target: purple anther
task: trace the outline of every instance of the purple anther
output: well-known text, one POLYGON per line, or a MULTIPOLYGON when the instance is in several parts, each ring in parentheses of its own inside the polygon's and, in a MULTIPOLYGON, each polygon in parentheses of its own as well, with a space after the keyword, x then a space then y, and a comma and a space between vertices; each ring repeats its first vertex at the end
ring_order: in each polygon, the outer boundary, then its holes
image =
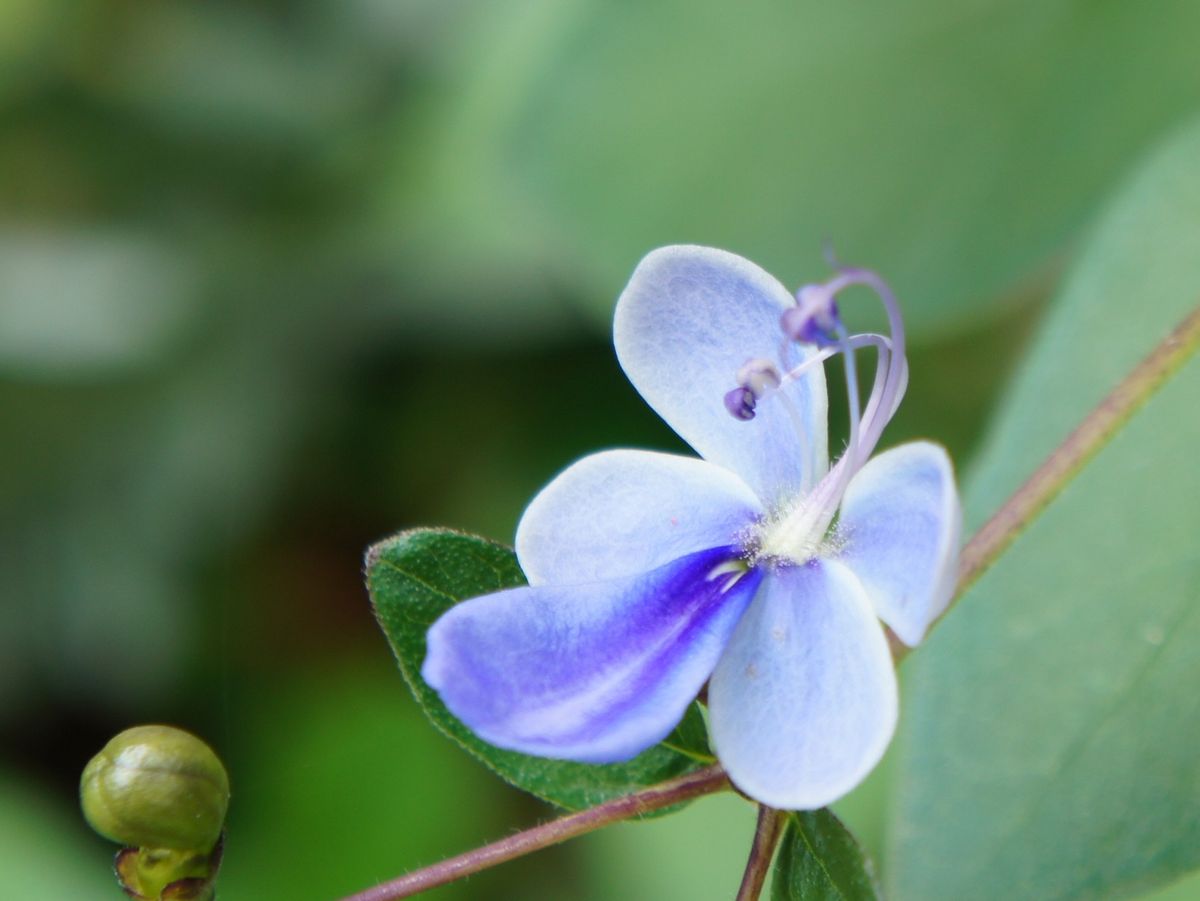
POLYGON ((824 285, 809 285, 801 288, 797 293, 797 305, 785 311, 780 320, 781 328, 791 340, 815 345, 823 348, 839 343, 838 330, 840 326, 839 310, 832 294, 824 285))
POLYGON ((752 420, 755 416, 756 398, 754 392, 745 387, 737 387, 726 393, 724 397, 724 403, 726 408, 731 415, 740 420, 747 421, 752 420))

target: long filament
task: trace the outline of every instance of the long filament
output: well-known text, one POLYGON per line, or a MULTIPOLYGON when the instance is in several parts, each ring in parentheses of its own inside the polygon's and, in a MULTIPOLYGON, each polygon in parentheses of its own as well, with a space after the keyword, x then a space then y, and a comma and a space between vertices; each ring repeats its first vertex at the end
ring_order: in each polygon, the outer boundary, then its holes
POLYGON ((870 455, 895 411, 907 385, 907 363, 905 355, 905 332, 897 300, 888 285, 877 275, 869 270, 843 266, 838 275, 826 285, 832 297, 851 285, 863 285, 870 288, 881 301, 888 318, 890 333, 890 347, 886 359, 881 355, 877 365, 877 377, 862 425, 862 433, 854 449, 855 465, 861 465, 870 455))
MULTIPOLYGON (((858 439, 860 415, 858 410, 859 396, 854 356, 854 350, 875 346, 882 362, 887 359, 892 345, 887 337, 873 333, 864 333, 850 336, 839 326, 839 345, 820 350, 784 374, 772 394, 778 393, 802 447, 807 437, 804 425, 797 408, 789 396, 780 390, 789 383, 797 381, 807 372, 840 353, 846 358, 847 384, 851 399, 850 433, 847 454, 853 454, 853 460, 857 460, 859 455, 855 451, 858 439)), ((871 399, 872 404, 880 387, 881 373, 877 371, 871 399)), ((847 470, 843 468, 846 480, 857 468, 857 463, 847 470)), ((787 351, 791 351, 790 342, 785 342, 786 351, 780 355, 786 365, 787 351)), ((869 402, 868 413, 873 409, 869 402)), ((808 479, 801 479, 806 485, 808 479)))

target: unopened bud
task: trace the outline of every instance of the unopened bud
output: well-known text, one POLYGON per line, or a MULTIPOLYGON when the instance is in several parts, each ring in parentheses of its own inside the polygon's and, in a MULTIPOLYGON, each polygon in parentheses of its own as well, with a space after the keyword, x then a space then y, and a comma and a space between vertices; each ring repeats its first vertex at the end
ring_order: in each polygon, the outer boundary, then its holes
POLYGON ((80 791, 83 813, 96 832, 129 847, 210 852, 221 835, 230 794, 228 776, 219 758, 205 742, 183 730, 161 725, 132 727, 113 738, 87 765, 82 775, 80 791))

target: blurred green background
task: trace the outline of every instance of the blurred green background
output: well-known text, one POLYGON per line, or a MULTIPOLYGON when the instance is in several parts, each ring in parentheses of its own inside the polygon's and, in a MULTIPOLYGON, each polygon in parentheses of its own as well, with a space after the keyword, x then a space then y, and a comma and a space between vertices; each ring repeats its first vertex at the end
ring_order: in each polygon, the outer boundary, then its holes
MULTIPOLYGON (((884 443, 924 434, 946 443, 964 472, 1049 300, 1111 194, 1151 149, 1200 112, 1200 6, 1191 2, 920 0, 891 4, 412 0, 134 2, 0 0, 0 528, 0 897, 42 899, 118 897, 107 871, 111 848, 88 832, 74 806, 79 770, 110 735, 135 722, 169 721, 202 734, 227 760, 234 786, 222 899, 330 899, 536 821, 548 811, 500 784, 425 724, 398 676, 362 589, 361 554, 370 542, 415 524, 449 525, 509 541, 524 503, 558 468, 605 445, 681 448, 620 375, 607 336, 612 304, 640 255, 662 243, 701 242, 743 253, 792 285, 823 277, 822 241, 832 240, 841 258, 875 267, 896 284, 914 333, 910 397, 884 443)), ((730 898, 749 844, 754 811, 728 796, 657 823, 627 825, 433 893, 432 898, 730 898)), ((881 847, 887 766, 842 806, 846 817, 873 850, 881 847)))

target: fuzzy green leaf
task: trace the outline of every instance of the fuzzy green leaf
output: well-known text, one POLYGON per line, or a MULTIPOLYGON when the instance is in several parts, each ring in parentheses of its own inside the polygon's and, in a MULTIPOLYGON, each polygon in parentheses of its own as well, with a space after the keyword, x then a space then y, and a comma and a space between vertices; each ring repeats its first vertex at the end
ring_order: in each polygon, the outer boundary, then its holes
POLYGON ((592 765, 546 759, 503 750, 483 742, 447 710, 434 691, 420 679, 427 630, 442 613, 461 600, 526 584, 512 550, 504 546, 481 538, 447 530, 421 529, 402 533, 371 547, 366 558, 367 582, 376 615, 390 643, 405 678, 425 713, 440 730, 511 784, 566 809, 582 809, 677 776, 711 762, 704 736, 704 722, 695 703, 679 727, 666 741, 621 764, 592 765))

